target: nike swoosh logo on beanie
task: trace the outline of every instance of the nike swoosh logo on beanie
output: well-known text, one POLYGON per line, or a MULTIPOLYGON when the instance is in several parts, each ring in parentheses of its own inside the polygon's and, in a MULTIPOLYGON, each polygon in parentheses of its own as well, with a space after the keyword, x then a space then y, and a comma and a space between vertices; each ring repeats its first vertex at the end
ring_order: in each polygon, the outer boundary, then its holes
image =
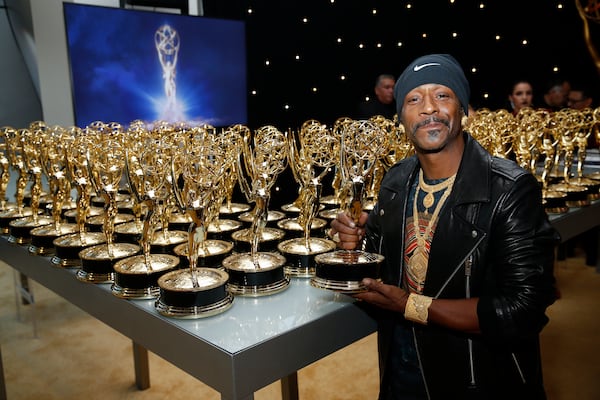
POLYGON ((437 63, 428 63, 420 65, 415 65, 413 69, 413 71, 417 72, 422 69, 426 67, 433 66, 438 66, 441 64, 437 63))

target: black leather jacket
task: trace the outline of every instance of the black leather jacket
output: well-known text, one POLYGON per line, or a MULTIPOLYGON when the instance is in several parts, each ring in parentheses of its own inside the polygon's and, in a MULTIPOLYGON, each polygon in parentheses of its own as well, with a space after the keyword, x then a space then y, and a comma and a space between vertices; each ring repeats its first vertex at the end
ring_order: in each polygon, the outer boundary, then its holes
MULTIPOLYGON (((539 343, 539 333, 548 321, 544 311, 555 299, 553 268, 554 248, 559 236, 549 223, 542 205, 541 192, 535 177, 508 160, 493 157, 468 134, 464 134, 466 146, 452 192, 442 210, 432 242, 424 294, 436 298, 455 299, 473 297, 479 298, 477 310, 481 334, 466 334, 431 324, 425 326, 408 322, 396 313, 378 311, 378 336, 382 385, 386 377, 385 369, 394 321, 412 325, 422 372, 430 399, 544 399, 539 343)), ((382 182, 377 205, 370 214, 367 226, 367 249, 381 253, 385 258, 381 276, 385 283, 399 285, 402 278, 405 217, 409 190, 419 168, 418 159, 414 156, 400 162, 389 170, 382 182)))

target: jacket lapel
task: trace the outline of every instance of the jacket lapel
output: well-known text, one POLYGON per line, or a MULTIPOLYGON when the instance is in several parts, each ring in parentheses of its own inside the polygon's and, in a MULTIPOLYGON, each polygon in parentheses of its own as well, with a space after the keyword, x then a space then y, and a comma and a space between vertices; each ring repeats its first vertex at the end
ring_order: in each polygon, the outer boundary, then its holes
MULTIPOLYGON (((429 264, 425 287, 426 294, 430 296, 436 296, 439 290, 446 285, 448 280, 452 278, 458 268, 462 269, 464 261, 486 235, 485 231, 475 223, 476 204, 490 202, 491 168, 491 156, 470 135, 466 134, 465 149, 457 175, 453 190, 440 215, 434 235, 429 258, 429 264)), ((465 276, 460 271, 459 276, 465 276)))

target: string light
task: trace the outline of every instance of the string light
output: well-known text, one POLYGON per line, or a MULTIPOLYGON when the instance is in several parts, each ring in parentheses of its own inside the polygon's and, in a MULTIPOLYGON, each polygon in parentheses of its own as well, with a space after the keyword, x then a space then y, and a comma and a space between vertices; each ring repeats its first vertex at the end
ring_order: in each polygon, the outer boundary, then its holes
MULTIPOLYGON (((248 93, 263 99, 276 99, 281 88, 276 83, 285 74, 293 73, 300 77, 289 89, 296 93, 286 93, 286 97, 295 99, 293 106, 285 99, 275 100, 277 105, 290 113, 285 113, 290 119, 298 115, 299 120, 312 118, 311 113, 325 113, 330 108, 319 105, 336 104, 340 115, 362 99, 372 102, 372 85, 373 75, 380 72, 400 73, 405 63, 416 54, 445 51, 456 56, 460 62, 469 65, 468 69, 474 102, 492 101, 499 105, 505 103, 505 81, 525 68, 525 73, 536 77, 535 69, 539 62, 539 71, 556 72, 565 70, 564 62, 581 59, 581 53, 574 55, 564 50, 566 30, 560 35, 553 32, 550 37, 560 36, 561 51, 551 52, 539 49, 541 55, 533 56, 534 47, 550 41, 533 27, 520 29, 522 37, 514 36, 514 26, 495 23, 506 19, 510 7, 504 3, 489 3, 484 0, 474 3, 451 0, 439 12, 448 14, 448 18, 458 15, 474 16, 473 23, 459 28, 432 24, 427 32, 414 32, 402 25, 390 31, 386 29, 388 18, 414 18, 426 16, 431 10, 420 3, 383 4, 354 12, 345 3, 329 0, 330 5, 337 7, 326 12, 345 16, 335 23, 331 18, 313 19, 305 13, 292 12, 287 22, 285 12, 278 14, 278 25, 261 24, 261 29, 277 32, 278 40, 272 43, 284 45, 292 53, 287 55, 278 48, 271 49, 269 40, 260 41, 259 51, 268 51, 269 57, 262 57, 265 66, 259 66, 269 73, 268 78, 260 78, 264 87, 258 85, 248 93), (507 71, 499 76, 491 54, 497 59, 515 58, 519 65, 511 66, 509 62, 507 71), (360 12, 363 19, 369 14, 378 19, 368 31, 357 29, 360 12), (299 34, 295 32, 290 18, 306 26, 299 34), (348 64, 354 72, 351 77, 339 71, 348 64), (492 34, 480 35, 481 27, 489 26, 492 34), (314 82, 307 82, 306 77, 314 77, 314 82), (302 64, 303 71, 293 70, 302 64), (478 48, 474 53, 466 49, 478 48), (398 37, 390 37, 393 31, 398 37), (302 100, 310 94, 310 99, 302 100), (347 42, 353 44, 343 46, 347 42)), ((542 14, 549 20, 560 21, 570 18, 574 27, 579 23, 575 7, 560 0, 536 8, 528 3, 521 8, 519 18, 525 21, 542 14), (552 12, 559 15, 550 17, 552 12)), ((248 53, 249 68, 252 68, 253 53, 248 53)), ((256 13, 252 7, 245 7, 248 15, 256 13)), ((253 25, 259 22, 257 15, 250 21, 253 25)), ((249 23, 246 28, 250 33, 253 28, 249 23)), ((295 9, 284 6, 279 10, 295 9)), ((486 106, 485 102, 476 106, 486 106)))

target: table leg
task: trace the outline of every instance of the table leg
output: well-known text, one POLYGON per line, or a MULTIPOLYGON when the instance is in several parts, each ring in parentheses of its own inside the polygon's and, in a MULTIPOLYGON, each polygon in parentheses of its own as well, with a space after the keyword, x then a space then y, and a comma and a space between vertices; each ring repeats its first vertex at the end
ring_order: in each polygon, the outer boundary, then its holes
POLYGON ((282 400, 299 400, 298 383, 297 372, 295 372, 281 379, 282 400))
POLYGON ((24 317, 22 314, 23 306, 31 305, 33 332, 33 336, 37 339, 37 323, 36 306, 35 304, 33 290, 30 286, 28 276, 14 269, 16 305, 18 319, 24 321, 24 317))
POLYGON ((28 277, 24 274, 23 273, 19 273, 19 277, 21 293, 21 304, 26 305, 32 304, 33 302, 33 295, 31 292, 29 285, 29 281, 28 277))
POLYGON ((252 393, 252 395, 245 397, 241 398, 237 397, 235 399, 230 397, 221 396, 221 400, 254 400, 254 396, 252 393))
POLYGON ((599 256, 598 245, 600 242, 600 227, 595 227, 582 234, 583 240, 583 247, 585 254, 586 265, 593 267, 597 267, 600 265, 599 262, 600 257, 599 256))
POLYGON ((595 228, 596 232, 596 247, 595 252, 596 250, 596 272, 599 273, 600 273, 600 251, 598 250, 600 247, 600 228, 597 227, 595 228))
POLYGON ((2 360, 1 349, 0 347, 0 400, 6 400, 7 398, 5 383, 4 376, 2 360))
MULTIPOLYGON (((281 386, 282 400, 299 400, 299 398, 297 372, 295 372, 285 377, 280 380, 281 386)), ((250 394, 250 396, 242 398, 237 398, 234 400, 254 400, 254 396, 250 394)), ((222 394, 221 400, 233 400, 228 397, 224 397, 222 394)))
POLYGON ((132 340, 133 348, 134 364, 136 385, 139 390, 144 390, 149 388, 150 386, 149 365, 148 360, 148 350, 142 346, 133 341, 132 340))

